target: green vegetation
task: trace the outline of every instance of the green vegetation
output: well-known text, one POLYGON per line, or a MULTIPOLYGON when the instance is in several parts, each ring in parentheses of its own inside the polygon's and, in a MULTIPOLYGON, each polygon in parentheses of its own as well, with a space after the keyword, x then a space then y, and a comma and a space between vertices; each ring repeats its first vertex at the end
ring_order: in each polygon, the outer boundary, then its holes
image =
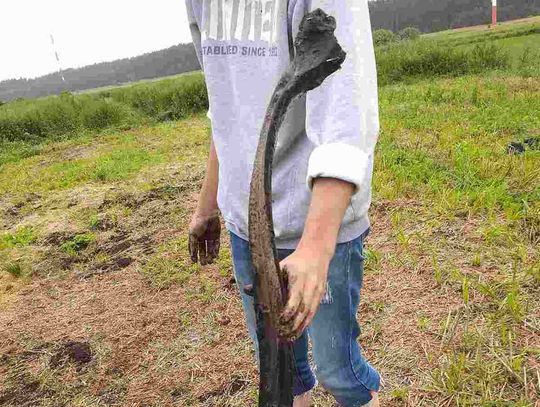
POLYGON ((492 44, 477 45, 470 50, 459 50, 451 48, 443 48, 434 41, 416 41, 401 43, 377 50, 378 72, 379 83, 383 85, 406 80, 412 78, 442 76, 458 76, 470 73, 478 73, 496 69, 505 69, 509 63, 508 55, 500 48, 492 44))
POLYGON ((415 40, 419 38, 421 34, 420 30, 419 30, 415 27, 407 27, 397 32, 397 37, 401 40, 415 40))
POLYGON ((373 41, 375 46, 382 46, 396 41, 397 39, 396 35, 391 31, 386 29, 378 29, 373 32, 373 41))
POLYGON ((95 236, 89 232, 85 234, 81 234, 75 235, 72 239, 67 241, 62 244, 60 248, 67 253, 71 255, 77 255, 81 251, 88 247, 89 244, 95 240, 95 236))
MULTIPOLYGON (((374 202, 414 199, 415 207, 405 206, 391 213, 396 241, 419 253, 434 253, 433 276, 441 290, 454 290, 461 299, 462 306, 449 314, 441 327, 440 336, 448 349, 437 368, 430 375, 428 387, 442 398, 453 398, 457 405, 483 405, 495 400, 504 400, 498 395, 501 390, 506 394, 505 400, 512 399, 528 405, 521 393, 525 382, 535 370, 525 367, 524 361, 538 354, 538 350, 526 345, 527 337, 535 333, 521 331, 540 305, 538 299, 540 260, 537 249, 540 237, 540 174, 538 165, 540 152, 531 150, 517 156, 506 153, 507 143, 537 134, 540 127, 540 103, 538 83, 514 76, 487 78, 479 76, 466 76, 461 78, 419 82, 413 85, 396 84, 382 89, 380 98, 384 131, 378 146, 378 164, 374 182, 376 194, 374 202), (454 228, 472 221, 475 227, 467 234, 452 232, 454 228), (497 275, 489 277, 484 274, 485 267, 496 267, 497 275)), ((427 330, 432 319, 423 314, 417 322, 419 330, 427 330)))
POLYGON ((34 231, 31 227, 21 227, 13 233, 5 233, 0 236, 0 249, 6 248, 19 247, 23 247, 28 245, 35 241, 36 237, 34 231))
POLYGON ((421 33, 417 28, 413 27, 406 27, 395 34, 391 31, 386 29, 380 29, 373 31, 373 41, 376 46, 382 46, 401 41, 415 40, 420 37, 421 33))
POLYGON ((191 260, 186 258, 185 254, 188 250, 188 244, 187 235, 183 237, 169 241, 160 248, 158 253, 151 258, 142 268, 142 272, 146 279, 155 287, 159 289, 165 289, 174 284, 185 284, 193 275, 199 271, 201 266, 198 264, 191 264, 191 260))
POLYGON ((106 90, 96 93, 88 93, 77 95, 66 93, 58 96, 29 101, 24 100, 11 102, 0 108, 0 141, 3 145, 2 150, 17 150, 20 144, 14 148, 9 144, 23 141, 29 144, 39 143, 47 139, 57 140, 73 136, 85 131, 92 132, 108 128, 123 129, 146 123, 182 119, 205 108, 208 104, 204 79, 199 73, 155 82, 147 82, 122 88, 106 90))
POLYGON ((5 271, 12 276, 16 278, 20 278, 23 274, 23 270, 20 264, 18 263, 10 263, 5 266, 5 271))

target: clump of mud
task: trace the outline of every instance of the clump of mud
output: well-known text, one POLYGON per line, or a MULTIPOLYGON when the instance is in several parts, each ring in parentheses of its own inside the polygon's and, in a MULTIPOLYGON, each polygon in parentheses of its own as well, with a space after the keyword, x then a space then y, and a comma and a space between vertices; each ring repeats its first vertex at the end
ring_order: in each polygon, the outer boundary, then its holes
POLYGON ((54 368, 61 368, 70 362, 76 364, 79 369, 83 365, 89 363, 93 357, 90 346, 87 342, 67 341, 56 346, 56 350, 50 359, 50 365, 54 368))

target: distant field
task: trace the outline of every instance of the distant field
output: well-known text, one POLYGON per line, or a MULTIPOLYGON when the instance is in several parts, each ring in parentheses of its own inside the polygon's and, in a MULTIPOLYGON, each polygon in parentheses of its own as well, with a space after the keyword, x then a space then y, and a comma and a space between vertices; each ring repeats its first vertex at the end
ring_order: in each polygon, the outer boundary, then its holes
POLYGON ((200 71, 190 71, 192 72, 187 72, 175 75, 168 76, 164 77, 149 79, 142 80, 113 86, 107 86, 91 89, 73 92, 73 94, 98 93, 104 91, 115 89, 124 88, 139 85, 147 84, 157 82, 164 80, 172 80, 180 78, 186 75, 191 75, 200 71))
MULTIPOLYGON (((205 115, 207 102, 201 73, 78 94, 0 106, 0 389, 0 405, 7 407, 117 407, 248 407, 256 404, 257 372, 232 274, 230 249, 224 232, 219 262, 208 266, 191 265, 187 251, 187 228, 204 175, 211 125, 205 115)), ((497 36, 480 28, 433 34, 423 41, 377 50, 386 85, 380 87, 381 134, 376 148, 370 235, 366 242, 365 278, 358 318, 362 327, 360 342, 369 361, 382 372, 386 385, 381 394, 384 407, 537 407, 540 393, 540 113, 540 83, 535 54, 538 44, 538 18, 531 21, 500 25, 497 36), (458 44, 466 54, 449 52, 458 44), (525 48, 532 54, 522 63, 525 48)), ((315 407, 331 407, 336 404, 322 388, 315 391, 315 407)))

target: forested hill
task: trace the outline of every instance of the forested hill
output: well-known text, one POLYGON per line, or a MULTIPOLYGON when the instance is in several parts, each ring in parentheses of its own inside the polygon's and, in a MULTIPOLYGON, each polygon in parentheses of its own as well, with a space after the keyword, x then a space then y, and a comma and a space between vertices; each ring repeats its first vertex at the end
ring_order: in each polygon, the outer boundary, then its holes
MULTIPOLYGON (((490 23, 491 19, 491 0, 375 0, 370 2, 371 20, 374 29, 385 28, 395 32, 412 25, 424 32, 430 32, 490 23)), ((540 0, 498 0, 498 17, 499 21, 511 20, 540 14, 540 0)))
POLYGON ((0 101, 5 101, 21 97, 26 98, 33 98, 53 94, 58 94, 64 91, 73 91, 91 89, 104 86, 120 84, 145 79, 157 78, 200 69, 193 45, 192 43, 175 45, 169 48, 135 57, 100 63, 77 69, 67 69, 62 71, 65 81, 64 83, 59 73, 54 73, 34 79, 25 79, 11 80, 0 82, 0 101))
MULTIPOLYGON (((0 82, 0 102, 20 98, 31 98, 60 93, 64 91, 76 91, 172 75, 199 69, 199 64, 192 44, 181 44, 163 50, 146 54, 136 57, 101 63, 77 69, 67 69, 62 72, 65 83, 57 72, 35 79, 16 79, 0 82)), ((413 26, 425 32, 489 23, 491 13, 491 0, 375 0, 370 2, 371 17, 373 29, 386 28, 395 32, 409 26, 413 26)), ((499 0, 499 21, 509 20, 540 14, 540 0, 499 0)))

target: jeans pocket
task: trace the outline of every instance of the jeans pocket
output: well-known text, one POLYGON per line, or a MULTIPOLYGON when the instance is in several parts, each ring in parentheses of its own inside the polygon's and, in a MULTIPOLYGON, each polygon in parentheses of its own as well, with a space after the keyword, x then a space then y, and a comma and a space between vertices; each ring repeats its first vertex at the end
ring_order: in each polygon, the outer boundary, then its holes
POLYGON ((356 239, 358 240, 354 242, 354 246, 353 244, 355 252, 358 257, 362 262, 366 260, 365 242, 365 238, 369 232, 368 228, 361 236, 356 239))
POLYGON ((364 246, 363 237, 359 237, 354 240, 351 248, 350 269, 351 277, 353 281, 357 281, 359 288, 363 288, 364 266, 366 256, 364 250, 364 246))

